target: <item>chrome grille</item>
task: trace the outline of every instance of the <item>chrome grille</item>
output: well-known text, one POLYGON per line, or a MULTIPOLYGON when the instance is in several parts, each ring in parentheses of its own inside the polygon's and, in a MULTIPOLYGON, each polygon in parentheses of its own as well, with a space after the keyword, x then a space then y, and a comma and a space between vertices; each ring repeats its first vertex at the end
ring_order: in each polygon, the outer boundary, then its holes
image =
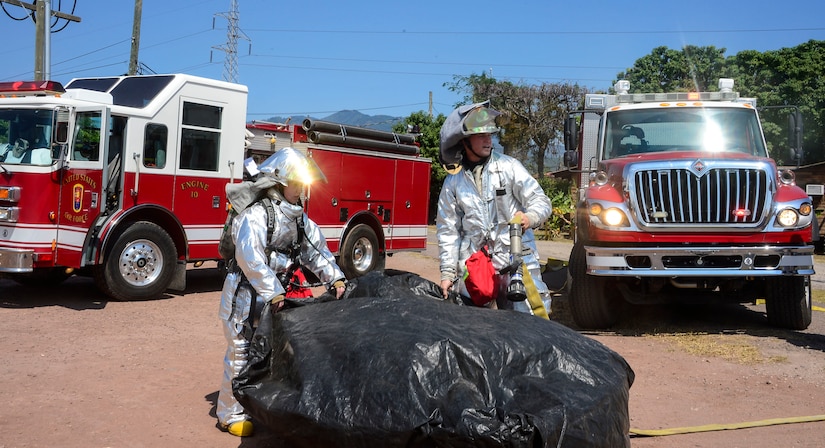
POLYGON ((645 224, 707 225, 736 223, 745 224, 756 224, 761 222, 765 215, 769 189, 768 176, 766 170, 755 168, 710 168, 700 176, 687 169, 677 168, 640 170, 635 173, 632 192, 639 210, 639 219, 645 224))

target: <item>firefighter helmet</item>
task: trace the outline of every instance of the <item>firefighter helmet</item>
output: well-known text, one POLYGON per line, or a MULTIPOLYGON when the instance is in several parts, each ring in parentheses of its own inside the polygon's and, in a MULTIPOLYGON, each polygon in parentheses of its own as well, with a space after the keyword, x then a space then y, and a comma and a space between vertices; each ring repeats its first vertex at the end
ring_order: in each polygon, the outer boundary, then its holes
POLYGON ((500 130, 496 123, 496 119, 501 113, 488 107, 478 107, 468 112, 462 120, 462 131, 465 136, 474 134, 495 133, 500 130))
POLYGON ((314 161, 301 152, 293 148, 288 147, 277 151, 265 160, 258 168, 263 175, 270 177, 285 186, 291 181, 297 181, 307 185, 317 181, 327 182, 326 177, 314 161))
POLYGON ((440 131, 440 161, 450 173, 457 172, 460 168, 463 147, 461 141, 470 135, 485 133, 494 133, 500 130, 496 122, 501 113, 489 107, 490 101, 461 106, 452 111, 445 121, 440 131))

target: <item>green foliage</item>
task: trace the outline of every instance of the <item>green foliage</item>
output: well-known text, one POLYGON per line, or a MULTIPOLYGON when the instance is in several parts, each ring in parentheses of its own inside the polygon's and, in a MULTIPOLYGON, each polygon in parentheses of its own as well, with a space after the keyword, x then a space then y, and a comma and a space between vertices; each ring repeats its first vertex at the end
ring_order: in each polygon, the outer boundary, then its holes
POLYGON ((0 144, 9 143, 9 121, 7 120, 0 120, 0 144))
POLYGON ((420 145, 422 156, 432 160, 431 173, 429 207, 428 206, 429 216, 428 222, 431 223, 435 220, 438 198, 446 173, 440 162, 439 155, 440 129, 447 117, 442 114, 433 117, 423 111, 419 111, 413 113, 401 122, 394 125, 393 132, 400 133, 407 133, 407 125, 419 126, 420 133, 417 140, 420 145))
POLYGON ((713 46, 705 47, 698 47, 689 45, 680 50, 674 50, 663 46, 655 48, 651 53, 637 60, 632 68, 628 69, 626 73, 619 73, 616 78, 630 80, 633 91, 639 93, 647 93, 677 91, 702 91, 715 90, 719 74, 725 65, 724 53, 726 49, 718 49, 713 46))
POLYGON ((761 53, 753 50, 746 50, 726 58, 724 48, 687 46, 680 50, 658 47, 649 54, 637 60, 632 68, 617 74, 617 79, 628 79, 631 83, 631 91, 640 93, 697 90, 711 91, 717 89, 716 83, 719 77, 729 77, 735 79, 735 89, 744 97, 756 97, 770 154, 780 164, 795 164, 790 155, 788 137, 788 114, 794 109, 781 106, 798 106, 803 116, 804 128, 803 144, 804 154, 803 163, 812 163, 825 160, 825 85, 822 81, 822 75, 825 71, 825 41, 811 40, 795 47, 761 53))
POLYGON ((546 178, 539 179, 539 183, 545 193, 551 201, 553 208, 552 214, 536 233, 537 239, 544 239, 549 240, 558 239, 566 236, 572 239, 572 222, 575 211, 575 204, 571 195, 572 182, 568 179, 546 178))
POLYGON ((542 177, 546 171, 544 159, 548 156, 558 156, 558 150, 561 146, 564 121, 569 111, 577 109, 587 90, 575 84, 552 84, 544 83, 537 85, 514 84, 508 81, 499 81, 484 74, 478 75, 472 74, 466 77, 456 76, 453 83, 448 84, 450 90, 468 92, 465 97, 466 103, 490 100, 492 107, 504 114, 507 120, 502 125, 498 140, 505 153, 521 161, 527 169, 537 177, 542 177))

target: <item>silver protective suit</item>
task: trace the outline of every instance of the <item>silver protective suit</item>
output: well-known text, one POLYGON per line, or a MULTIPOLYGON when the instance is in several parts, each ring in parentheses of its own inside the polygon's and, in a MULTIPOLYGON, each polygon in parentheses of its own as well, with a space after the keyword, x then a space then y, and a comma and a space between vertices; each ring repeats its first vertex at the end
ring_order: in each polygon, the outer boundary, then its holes
POLYGON ((234 218, 231 233, 236 246, 237 269, 228 271, 222 290, 219 315, 228 345, 224 360, 224 371, 218 398, 216 414, 220 424, 226 426, 237 421, 248 420, 248 416, 233 394, 232 381, 247 363, 251 332, 254 327, 254 310, 286 291, 275 274, 286 272, 293 260, 279 249, 289 249, 297 239, 297 219, 303 219, 305 232, 300 249, 301 265, 316 274, 321 281, 328 285, 345 277, 335 261, 318 226, 305 215, 301 206, 291 204, 284 200, 274 200, 275 223, 270 245, 273 249, 268 260, 266 255, 267 215, 265 206, 258 202, 247 208, 234 218))
MULTIPOLYGON (((509 222, 519 210, 527 215, 533 228, 543 223, 552 214, 552 204, 539 185, 519 161, 509 156, 493 152, 484 164, 481 176, 481 187, 477 188, 471 172, 463 169, 446 177, 439 196, 437 220, 437 236, 440 254, 440 267, 442 279, 455 280, 461 293, 467 295, 463 282, 466 259, 487 243, 491 249, 495 269, 499 270, 510 264, 510 247, 509 222)), ((522 235, 523 260, 531 275, 549 314, 550 310, 550 293, 541 278, 541 268, 533 229, 528 229, 522 235)), ((529 307, 523 302, 514 302, 515 308, 520 311, 529 312, 529 307)), ((498 281, 500 288, 508 281, 502 278, 498 281)))

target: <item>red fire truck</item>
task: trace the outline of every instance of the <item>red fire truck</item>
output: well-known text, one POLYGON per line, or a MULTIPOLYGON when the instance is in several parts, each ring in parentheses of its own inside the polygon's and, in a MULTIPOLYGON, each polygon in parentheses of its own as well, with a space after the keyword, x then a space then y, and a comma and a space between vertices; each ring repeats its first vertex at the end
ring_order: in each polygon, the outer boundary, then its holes
MULTIPOLYGON (((616 95, 587 94, 583 110, 573 112, 565 127, 566 163, 572 167, 581 167, 575 238, 569 265, 571 278, 570 309, 576 324, 588 328, 607 328, 619 320, 624 302, 643 304, 679 301, 724 300, 742 303, 765 299, 768 322, 781 328, 806 329, 811 321, 811 276, 814 272, 813 252, 812 203, 806 192, 796 185, 792 171, 778 169, 768 153, 754 99, 739 98, 731 79, 721 79, 717 92, 629 93, 630 83, 620 80, 614 87, 616 95)), ((792 135, 793 143, 802 140, 792 135)))
POLYGON ((292 147, 305 152, 317 163, 328 179, 328 183, 313 185, 305 205, 308 215, 319 225, 331 251, 337 255, 340 266, 349 279, 377 269, 383 269, 386 256, 399 251, 422 251, 426 249, 427 231, 427 216, 431 163, 430 159, 421 157, 419 147, 413 135, 382 131, 307 118, 300 124, 253 122, 246 127, 254 136, 248 153, 253 159, 262 160, 273 152, 285 147, 292 147))
MULTIPOLYGON (((73 274, 93 276, 98 287, 108 296, 120 300, 156 298, 168 289, 184 290, 187 262, 199 266, 206 261, 219 259, 217 245, 227 212, 225 184, 241 180, 245 155, 247 87, 188 75, 162 75, 73 79, 64 87, 52 81, 0 83, 0 273, 28 284, 58 283, 73 274)), ((365 165, 342 165, 354 177, 383 175, 364 172, 365 165)), ((391 183, 371 192, 383 198, 391 183)), ((409 209, 420 207, 409 198, 409 209)), ((350 209, 351 217, 361 210, 350 209)), ((367 233, 359 226, 359 235, 367 233)))

